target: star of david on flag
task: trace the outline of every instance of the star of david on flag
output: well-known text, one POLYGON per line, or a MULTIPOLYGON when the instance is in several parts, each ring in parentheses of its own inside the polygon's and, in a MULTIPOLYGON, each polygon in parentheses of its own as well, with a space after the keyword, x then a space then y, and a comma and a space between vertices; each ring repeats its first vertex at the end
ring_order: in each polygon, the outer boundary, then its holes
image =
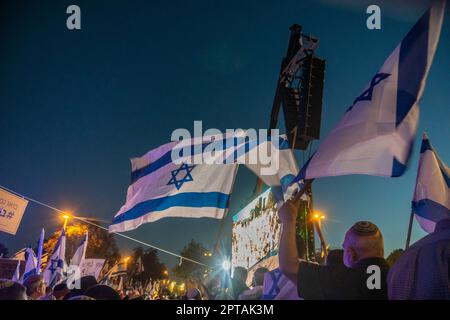
MULTIPOLYGON (((288 145, 286 137, 277 136, 272 139, 245 141, 240 144, 228 146, 225 142, 236 139, 234 135, 223 134, 209 137, 201 137, 182 142, 176 141, 160 146, 141 157, 131 159, 132 168, 131 183, 127 191, 126 202, 114 217, 109 230, 115 232, 121 232, 135 229, 144 223, 153 222, 165 217, 176 217, 193 218, 206 217, 220 219, 224 217, 228 208, 232 189, 240 160, 257 152, 258 146, 264 146, 266 150, 270 148, 276 156, 273 160, 278 169, 268 170, 265 175, 259 175, 268 186, 283 186, 298 174, 298 168, 291 150, 288 145), (192 163, 183 158, 180 162, 172 161, 172 152, 181 150, 187 146, 187 150, 198 150, 199 155, 222 155, 223 162, 207 164, 192 163), (218 149, 216 153, 209 153, 206 148, 211 151, 211 141, 217 142, 218 149)), ((247 166, 250 170, 258 174, 263 164, 258 162, 247 166)))
POLYGON ((437 46, 440 34, 445 6, 445 1, 437 1, 418 21, 386 60, 381 68, 337 124, 321 143, 316 151, 302 168, 299 174, 293 181, 331 176, 337 176, 353 174, 363 174, 390 177, 397 177, 402 175, 406 170, 415 138, 419 116, 419 101, 423 93, 427 77, 437 46))
POLYGON ((65 259, 66 241, 66 237, 64 228, 63 228, 56 244, 54 248, 51 256, 48 261, 47 267, 42 274, 44 280, 47 286, 53 287, 64 277, 65 267, 65 259))
POLYGON ((174 184, 178 191, 180 189, 185 182, 189 182, 194 180, 193 179, 191 173, 191 172, 195 166, 196 165, 190 165, 183 163, 178 169, 174 170, 171 171, 171 175, 172 177, 168 183, 168 185, 173 184, 174 184), (182 176, 181 178, 178 176, 182 176))

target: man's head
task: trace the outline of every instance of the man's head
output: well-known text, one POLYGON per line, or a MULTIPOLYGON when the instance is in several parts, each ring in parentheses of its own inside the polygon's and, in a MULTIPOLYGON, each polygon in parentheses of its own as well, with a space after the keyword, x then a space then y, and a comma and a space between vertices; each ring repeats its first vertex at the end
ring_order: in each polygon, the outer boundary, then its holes
POLYGON ((354 268, 359 261, 368 258, 384 258, 384 247, 382 234, 376 225, 368 221, 360 221, 356 223, 347 231, 343 245, 344 253, 343 260, 346 267, 354 268))
POLYGON ((57 300, 62 300, 66 294, 68 294, 70 291, 67 286, 65 282, 58 284, 54 287, 53 292, 53 294, 57 300))
POLYGON ((95 286, 91 287, 87 290, 86 291, 85 296, 87 296, 93 298, 97 300, 120 300, 120 297, 118 293, 112 288, 106 285, 93 285, 95 286))
POLYGON ((233 277, 234 279, 238 279, 242 281, 242 282, 246 282, 248 274, 248 273, 247 269, 243 267, 238 266, 234 268, 233 277))
POLYGON ((27 295, 33 299, 38 299, 46 295, 46 286, 44 281, 42 275, 33 275, 26 278, 26 279, 23 284, 26 287, 27 295))
POLYGON ((256 270, 255 271, 254 275, 253 282, 255 286, 262 286, 264 283, 264 277, 267 272, 269 272, 269 270, 267 268, 261 267, 256 270))
POLYGON ((0 279, 0 300, 27 300, 26 289, 24 286, 17 282, 7 279, 0 279))

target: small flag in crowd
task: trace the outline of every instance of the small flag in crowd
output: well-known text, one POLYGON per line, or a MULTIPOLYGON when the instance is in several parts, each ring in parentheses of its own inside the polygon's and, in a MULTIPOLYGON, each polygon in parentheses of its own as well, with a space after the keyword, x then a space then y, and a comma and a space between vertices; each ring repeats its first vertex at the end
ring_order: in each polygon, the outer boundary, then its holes
POLYGON ((21 282, 24 282, 29 276, 37 274, 37 260, 34 252, 32 248, 27 248, 25 255, 26 262, 25 266, 25 270, 21 278, 21 282))
POLYGON ((137 273, 142 273, 144 270, 144 265, 143 265, 141 257, 139 256, 137 260, 136 265, 137 273))
POLYGON ((11 280, 17 282, 19 282, 20 276, 20 259, 19 261, 18 259, 17 264, 15 271, 11 280))
POLYGON ((165 217, 185 217, 192 218, 207 217, 220 219, 224 216, 227 209, 238 166, 246 156, 254 156, 260 146, 271 150, 271 157, 274 167, 266 168, 264 163, 256 161, 248 167, 255 172, 269 185, 281 185, 280 180, 293 179, 298 171, 292 152, 288 147, 286 139, 279 136, 269 139, 245 140, 240 144, 228 146, 227 140, 242 138, 242 133, 239 137, 224 135, 216 135, 212 140, 215 146, 225 146, 220 150, 211 151, 207 148, 212 142, 205 142, 209 137, 171 142, 149 152, 144 157, 131 159, 132 169, 131 184, 128 189, 126 202, 115 216, 108 230, 115 232, 132 230, 144 223, 152 222, 165 217), (196 164, 187 160, 200 155, 207 155, 210 162, 196 164), (185 150, 194 150, 193 155, 181 156, 178 162, 172 160, 172 155, 185 150), (219 158, 221 162, 216 162, 219 158))
POLYGON ((41 272, 42 255, 43 249, 43 245, 45 233, 44 227, 41 232, 40 237, 38 249, 37 261, 37 265, 36 270, 37 270, 37 274, 40 274, 41 272))
POLYGON ((81 242, 80 246, 79 246, 71 260, 69 265, 72 266, 80 266, 82 262, 85 258, 86 251, 88 243, 88 232, 87 230, 85 236, 81 242))
POLYGON ((65 229, 63 228, 53 251, 53 252, 48 261, 47 266, 43 273, 43 277, 46 284, 50 287, 54 287, 63 277, 65 270, 65 250, 66 242, 65 229))
POLYGON ((432 62, 438 42, 444 13, 445 2, 437 2, 417 22, 387 59, 379 71, 373 77, 361 95, 356 98, 343 117, 322 142, 317 150, 304 166, 296 180, 353 174, 364 174, 391 177, 397 177, 403 174, 406 168, 414 141, 419 115, 419 109, 418 102, 424 90, 426 78, 432 62))
POLYGON ((445 218, 450 218, 450 171, 446 164, 441 160, 436 152, 433 148, 426 134, 424 132, 420 153, 420 159, 412 205, 412 210, 415 215, 417 220, 422 228, 429 233, 433 232, 437 222, 445 218))

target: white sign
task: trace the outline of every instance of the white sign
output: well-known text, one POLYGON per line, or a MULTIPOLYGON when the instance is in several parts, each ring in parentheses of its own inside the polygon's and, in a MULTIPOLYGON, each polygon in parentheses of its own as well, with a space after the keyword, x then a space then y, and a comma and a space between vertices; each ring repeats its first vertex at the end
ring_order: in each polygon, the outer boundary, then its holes
POLYGON ((19 226, 28 203, 28 201, 15 195, 0 188, 0 231, 15 235, 19 226))
POLYGON ((89 275, 93 276, 97 279, 99 274, 103 267, 105 260, 103 259, 83 259, 80 265, 81 272, 80 277, 89 275))

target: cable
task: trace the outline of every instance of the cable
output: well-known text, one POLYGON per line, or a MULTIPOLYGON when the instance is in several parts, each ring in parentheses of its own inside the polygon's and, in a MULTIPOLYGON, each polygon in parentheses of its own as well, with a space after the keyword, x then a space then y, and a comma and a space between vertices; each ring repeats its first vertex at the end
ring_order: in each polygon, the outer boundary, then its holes
MULTIPOLYGON (((113 231, 109 231, 109 229, 103 226, 97 224, 84 218, 75 216, 71 214, 71 218, 72 218, 97 227, 107 231, 111 233, 116 234, 122 237, 157 250, 172 256, 204 266, 208 268, 212 268, 205 264, 180 255, 158 247, 150 244, 128 236, 118 232, 113 231)), ((0 185, 0 189, 1 188, 22 198, 37 204, 48 208, 59 213, 68 214, 68 213, 62 210, 42 202, 21 194, 4 186, 0 185)))

